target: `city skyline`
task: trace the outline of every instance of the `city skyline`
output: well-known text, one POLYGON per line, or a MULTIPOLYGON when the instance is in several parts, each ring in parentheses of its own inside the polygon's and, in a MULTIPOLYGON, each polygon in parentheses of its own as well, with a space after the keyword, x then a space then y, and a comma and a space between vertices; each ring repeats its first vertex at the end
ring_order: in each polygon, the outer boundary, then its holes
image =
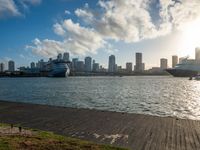
POLYGON ((180 57, 189 55, 194 59, 194 49, 200 45, 200 40, 198 40, 200 20, 199 6, 200 2, 197 0, 190 2, 188 0, 178 1, 170 1, 165 3, 161 0, 157 1, 152 0, 148 3, 142 0, 137 2, 130 0, 125 1, 127 2, 113 0, 105 1, 96 0, 92 1, 83 0, 69 1, 61 0, 57 1, 53 0, 49 1, 37 0, 24 1, 20 3, 16 0, 1 0, 0 9, 0 32, 2 36, 0 38, 1 43, 0 48, 0 62, 4 62, 11 59, 15 61, 17 66, 25 66, 31 61, 36 61, 40 59, 46 59, 50 57, 56 57, 58 53, 69 51, 72 57, 77 57, 83 61, 86 56, 90 56, 96 60, 105 67, 107 67, 108 58, 111 54, 115 55, 117 64, 125 68, 127 62, 135 62, 135 52, 143 53, 143 61, 146 63, 145 68, 150 69, 151 67, 160 66, 160 58, 167 58, 170 67, 172 60, 171 55, 177 55, 180 57), (136 6, 141 9, 138 10, 134 9, 136 6), (186 7, 190 3, 191 8, 186 7), (166 10, 167 12, 163 11, 167 8, 171 8, 166 10), (112 11, 112 7, 116 8, 112 11), (127 16, 127 9, 129 12, 127 16), (7 6, 12 6, 11 8, 7 6))
MULTIPOLYGON (((108 58, 108 62, 106 67, 105 67, 101 64, 96 62, 96 60, 90 56, 87 56, 82 60, 78 58, 71 58, 69 52, 64 52, 66 53, 59 53, 56 58, 58 61, 59 60, 63 60, 67 62, 72 65, 68 65, 71 69, 71 71, 76 71, 73 69, 77 68, 82 71, 85 72, 90 72, 95 71, 98 67, 98 71, 100 68, 107 72, 116 72, 120 70, 121 69, 126 69, 128 73, 129 71, 142 72, 146 70, 151 70, 157 68, 161 68, 159 69, 164 70, 168 68, 173 68, 180 61, 186 57, 180 57, 180 58, 176 55, 172 55, 172 61, 171 66, 169 66, 168 59, 164 58, 160 58, 160 66, 154 66, 150 68, 145 68, 145 62, 143 62, 143 53, 140 53, 136 52, 135 55, 135 62, 129 62, 127 61, 123 63, 125 63, 125 67, 117 63, 115 55, 110 55, 108 58)), ((29 64, 22 66, 18 66, 20 67, 15 66, 16 61, 15 63, 12 59, 7 62, 8 63, 0 62, 1 66, 0 68, 1 72, 4 71, 10 71, 12 72, 16 70, 20 70, 20 68, 28 68, 32 69, 36 68, 40 68, 41 64, 39 63, 45 63, 50 62, 55 59, 55 58, 50 58, 47 60, 41 59, 36 62, 31 61, 29 64)), ((200 59, 200 49, 196 47, 195 52, 196 53, 195 58, 196 60, 200 59)))

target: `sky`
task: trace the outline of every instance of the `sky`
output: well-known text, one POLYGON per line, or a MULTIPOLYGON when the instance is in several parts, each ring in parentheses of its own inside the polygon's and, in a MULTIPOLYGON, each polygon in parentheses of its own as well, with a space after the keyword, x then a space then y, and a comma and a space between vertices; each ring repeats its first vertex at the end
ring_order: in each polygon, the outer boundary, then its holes
POLYGON ((160 58, 167 58, 170 68, 172 55, 178 55, 179 57, 188 56, 194 58, 195 47, 200 46, 200 0, 0 0, 0 62, 5 62, 11 59, 15 61, 17 66, 27 66, 33 61, 37 61, 41 59, 47 60, 51 57, 55 58, 59 53, 69 52, 72 59, 76 57, 82 60, 88 55, 107 68, 109 55, 114 54, 116 57, 116 63, 124 67, 126 62, 133 62, 135 65, 135 52, 143 52, 143 61, 147 69, 148 68, 159 66, 160 58))

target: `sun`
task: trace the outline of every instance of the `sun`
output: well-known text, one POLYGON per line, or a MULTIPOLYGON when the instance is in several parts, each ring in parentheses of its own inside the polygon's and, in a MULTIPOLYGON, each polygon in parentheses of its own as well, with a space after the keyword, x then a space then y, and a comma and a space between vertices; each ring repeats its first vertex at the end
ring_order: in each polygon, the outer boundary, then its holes
POLYGON ((180 28, 181 30, 181 34, 180 47, 182 52, 181 53, 181 54, 186 56, 187 55, 194 55, 194 51, 196 47, 200 47, 200 18, 198 19, 197 19, 191 22, 189 22, 185 24, 180 28))

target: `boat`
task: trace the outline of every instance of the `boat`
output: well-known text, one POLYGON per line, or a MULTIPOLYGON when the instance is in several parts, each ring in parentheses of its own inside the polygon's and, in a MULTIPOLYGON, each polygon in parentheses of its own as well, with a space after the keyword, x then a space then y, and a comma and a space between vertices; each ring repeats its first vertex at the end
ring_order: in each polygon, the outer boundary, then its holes
POLYGON ((200 72, 200 62, 194 59, 190 59, 187 58, 183 59, 181 63, 177 64, 174 68, 166 69, 166 71, 175 77, 193 77, 197 76, 200 72))
POLYGON ((68 64, 69 63, 63 60, 53 60, 53 61, 49 63, 49 66, 48 77, 67 77, 69 75, 70 71, 68 64))

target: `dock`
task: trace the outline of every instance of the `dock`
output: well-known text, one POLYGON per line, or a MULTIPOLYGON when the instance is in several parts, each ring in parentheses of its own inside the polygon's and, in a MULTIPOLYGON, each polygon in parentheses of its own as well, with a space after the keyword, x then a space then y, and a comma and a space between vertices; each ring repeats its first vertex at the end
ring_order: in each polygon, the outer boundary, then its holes
POLYGON ((128 148, 132 150, 200 150, 200 121, 185 119, 181 119, 173 117, 162 117, 138 114, 134 114, 106 111, 83 109, 60 107, 32 104, 12 102, 0 101, 0 123, 19 124, 24 127, 50 131, 59 134, 81 139, 92 141, 97 143, 110 144, 116 146, 128 148))

